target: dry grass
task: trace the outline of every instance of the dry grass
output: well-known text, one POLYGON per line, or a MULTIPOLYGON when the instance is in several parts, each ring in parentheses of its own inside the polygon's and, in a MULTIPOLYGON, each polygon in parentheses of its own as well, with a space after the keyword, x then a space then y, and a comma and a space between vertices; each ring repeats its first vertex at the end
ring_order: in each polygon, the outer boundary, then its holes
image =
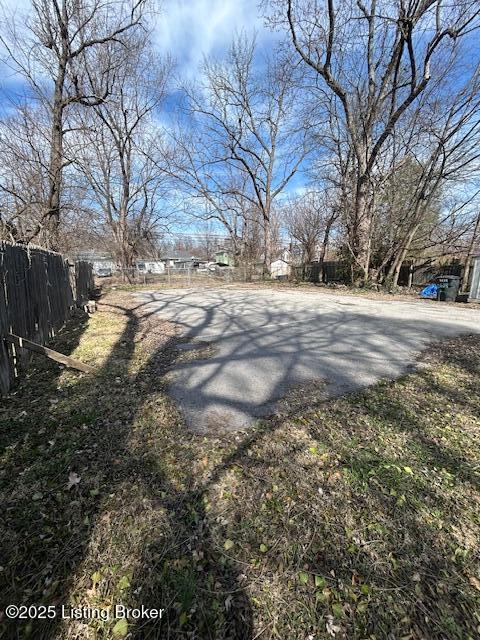
MULTIPOLYGON (((416 373, 351 396, 323 403, 320 380, 308 408, 293 395, 277 416, 259 423, 248 432, 205 437, 187 431, 166 393, 168 370, 177 359, 192 356, 175 348, 180 339, 174 326, 150 315, 127 294, 116 291, 101 300, 99 312, 90 319, 73 322, 56 340, 57 347, 98 367, 96 376, 84 376, 38 358, 28 376, 1 407, 1 425, 2 589, 3 603, 79 604, 104 607, 116 602, 167 608, 163 622, 129 621, 131 638, 249 639, 314 640, 325 638, 432 638, 465 639, 479 637, 480 614, 479 531, 480 340, 476 337, 458 338, 429 349, 416 373), (73 471, 81 480, 68 490, 68 477, 73 471)), ((15 623, 0 619, 0 636, 7 638, 113 638, 115 622, 54 620, 15 623)))

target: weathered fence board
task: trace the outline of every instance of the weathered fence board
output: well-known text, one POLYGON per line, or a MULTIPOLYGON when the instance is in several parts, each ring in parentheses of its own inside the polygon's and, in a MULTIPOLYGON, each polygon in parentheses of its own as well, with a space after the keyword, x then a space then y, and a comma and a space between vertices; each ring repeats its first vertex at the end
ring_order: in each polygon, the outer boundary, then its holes
POLYGON ((13 334, 10 334, 3 339, 7 342, 20 348, 24 348, 34 352, 39 353, 69 367, 75 368, 86 373, 90 373, 94 372, 94 368, 71 357, 60 353, 54 350, 13 334))
POLYGON ((43 345, 64 325, 75 305, 82 305, 87 302, 93 287, 93 277, 92 266, 86 262, 69 263, 62 255, 39 248, 0 242, 0 392, 5 393, 9 390, 15 378, 26 368, 31 354, 28 350, 8 343, 3 339, 11 333, 43 345))
POLYGON ((94 290, 94 281, 92 264, 84 261, 79 261, 75 263, 74 277, 75 275, 75 298, 77 306, 83 306, 89 301, 89 294, 94 290))

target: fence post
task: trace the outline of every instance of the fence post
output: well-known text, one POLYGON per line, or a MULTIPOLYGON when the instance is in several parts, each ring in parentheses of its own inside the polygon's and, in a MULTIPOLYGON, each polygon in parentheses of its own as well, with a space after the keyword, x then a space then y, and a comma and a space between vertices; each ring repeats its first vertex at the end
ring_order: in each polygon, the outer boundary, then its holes
POLYGON ((6 344, 3 339, 9 332, 8 321, 6 291, 5 272, 4 266, 5 254, 5 249, 2 242, 0 245, 0 342, 0 392, 3 394, 8 392, 10 385, 10 370, 9 355, 6 344))
POLYGON ((414 261, 410 264, 409 268, 408 281, 407 285, 408 289, 411 289, 413 281, 414 267, 414 261))

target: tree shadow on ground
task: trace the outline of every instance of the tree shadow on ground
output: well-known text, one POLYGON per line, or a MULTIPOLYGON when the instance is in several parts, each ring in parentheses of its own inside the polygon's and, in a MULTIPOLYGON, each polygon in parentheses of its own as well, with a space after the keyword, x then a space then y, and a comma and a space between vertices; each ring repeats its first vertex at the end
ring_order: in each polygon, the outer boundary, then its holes
MULTIPOLYGON (((177 547, 180 535, 184 540, 200 539, 204 557, 209 560, 206 572, 196 572, 194 585, 188 572, 179 564, 158 607, 163 606, 179 628, 198 592, 213 593, 220 583, 235 592, 235 607, 223 608, 222 637, 250 638, 252 625, 249 601, 243 594, 234 565, 227 565, 214 547, 210 548, 203 507, 188 471, 169 468, 160 457, 152 454, 149 439, 154 433, 136 433, 134 423, 149 397, 164 389, 163 377, 175 359, 177 338, 174 332, 167 332, 145 365, 136 368, 135 355, 136 341, 148 338, 153 326, 148 326, 148 315, 140 304, 133 308, 119 305, 116 311, 127 318, 122 332, 102 366, 93 377, 67 373, 67 380, 59 387, 57 368, 45 363, 20 385, 13 402, 16 408, 28 411, 19 424, 4 424, 5 445, 1 483, 1 508, 5 517, 2 527, 2 609, 8 604, 25 605, 82 605, 79 595, 89 591, 89 602, 104 608, 113 602, 103 598, 105 588, 120 602, 124 601, 125 579, 132 566, 128 553, 129 536, 121 540, 121 524, 130 523, 133 543, 152 533, 142 529, 136 532, 135 519, 145 508, 151 514, 150 525, 161 523, 164 533, 161 543, 165 549, 177 547), (106 542, 113 550, 100 567, 95 565, 99 542, 106 542), (42 376, 41 388, 31 389, 35 373, 42 376), (126 564, 125 568, 114 564, 118 558, 126 564), (117 587, 112 584, 118 577, 122 579, 117 587), (98 530, 106 539, 98 539, 98 530)), ((0 619, 2 637, 47 639, 82 636, 87 631, 81 622, 64 621, 57 615, 55 619, 19 620, 0 619)), ((217 619, 218 602, 213 596, 202 599, 202 607, 197 616, 199 627, 209 629, 209 621, 217 619)), ((96 637, 109 637, 112 628, 99 622, 94 625, 96 637)), ((69 351, 63 343, 64 352, 72 352, 81 334, 74 331, 69 351)), ((196 458, 193 450, 186 452, 186 460, 196 458)), ((157 579, 149 566, 144 574, 157 579)), ((11 417, 11 398, 5 401, 11 417)), ((139 549, 132 546, 132 556, 139 549)))
MULTIPOLYGON (((57 388, 58 380, 64 367, 44 357, 33 354, 31 364, 16 382, 7 397, 0 397, 0 420, 2 425, 0 447, 0 456, 9 446, 17 446, 31 429, 31 424, 28 418, 28 409, 33 409, 36 414, 41 415, 47 414, 51 408, 50 399, 57 388), (13 415, 14 425, 11 424, 13 415), (30 392, 33 387, 34 391, 30 392)), ((88 325, 88 316, 81 311, 77 311, 74 316, 57 335, 50 345, 63 353, 71 353, 78 345, 82 336, 88 325)))
POLYGON ((445 336, 471 329, 474 317, 467 319, 406 314, 404 309, 394 313, 351 303, 346 308, 340 303, 317 298, 308 306, 295 299, 286 300, 273 294, 253 296, 249 292, 226 290, 205 293, 192 291, 142 292, 141 296, 151 309, 172 320, 182 328, 185 338, 194 343, 198 340, 211 340, 216 350, 207 361, 195 360, 183 363, 176 368, 176 377, 170 389, 172 396, 182 409, 187 423, 194 430, 212 431, 215 426, 227 422, 234 428, 249 426, 253 417, 267 416, 276 410, 275 402, 282 398, 295 386, 305 384, 314 379, 327 381, 329 395, 342 394, 373 384, 379 379, 396 377, 408 370, 414 353, 431 340, 432 333, 445 336))
MULTIPOLYGON (((456 411, 473 425, 480 407, 478 380, 471 385, 473 394, 458 395, 448 384, 443 385, 430 370, 415 374, 416 397, 400 383, 383 383, 373 390, 319 406, 316 411, 302 414, 294 412, 285 420, 267 419, 213 470, 210 481, 212 486, 233 468, 241 469, 243 481, 234 504, 222 503, 217 510, 233 524, 250 519, 252 510, 264 514, 264 523, 268 523, 269 551, 261 559, 261 574, 280 578, 275 597, 283 606, 272 605, 272 626, 262 637, 305 638, 310 632, 322 637, 355 638, 373 637, 384 638, 473 638, 478 632, 478 559, 478 461, 471 460, 476 451, 462 450, 462 443, 443 437, 451 431, 448 418, 432 420, 432 410, 454 404, 456 411), (407 411, 419 402, 423 410, 407 411), (423 393, 424 388, 430 389, 428 400, 423 393)), ((478 336, 470 339, 476 346, 477 364, 472 370, 472 357, 464 364, 455 359, 455 366, 475 371, 480 358, 478 336)), ((449 348, 455 349, 458 341, 452 340, 449 348)), ((233 535, 242 536, 239 525, 233 535)), ((242 554, 239 561, 249 560, 242 554)))
MULTIPOLYGON (((17 431, 9 433, 1 484, 4 546, 2 601, 6 604, 90 604, 101 607, 117 602, 166 609, 163 619, 131 621, 129 630, 133 638, 263 639, 336 638, 475 638, 475 591, 468 581, 474 566, 474 522, 465 518, 476 496, 475 472, 449 443, 431 433, 426 412, 407 412, 398 385, 386 385, 302 412, 295 408, 289 414, 264 420, 248 433, 223 439, 187 431, 165 396, 169 371, 177 359, 177 333, 156 320, 144 303, 137 306, 119 305, 117 311, 126 324, 105 362, 93 378, 69 375, 58 393, 56 375, 45 374, 44 398, 35 402, 17 431), (149 340, 158 327, 155 349, 145 363, 137 360, 138 341, 149 340), (70 472, 80 477, 80 482, 66 489, 70 472)), ((21 623, 0 621, 5 637, 42 639, 88 637, 83 623, 56 619, 21 623)), ((420 372, 417 386, 433 389, 431 403, 449 397, 468 416, 478 410, 478 397, 452 396, 452 389, 420 372)), ((88 627, 99 638, 111 637, 112 626, 99 623, 88 627)), ((19 409, 32 392, 26 383, 15 401, 19 409)))

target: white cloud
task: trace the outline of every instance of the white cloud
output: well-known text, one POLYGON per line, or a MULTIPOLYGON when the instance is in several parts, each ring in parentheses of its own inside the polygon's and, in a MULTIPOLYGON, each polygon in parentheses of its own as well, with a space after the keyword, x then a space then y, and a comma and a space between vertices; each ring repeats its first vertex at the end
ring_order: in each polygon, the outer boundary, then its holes
MULTIPOLYGON (((193 76, 204 56, 217 53, 221 54, 229 45, 235 33, 244 31, 250 34, 256 33, 260 45, 276 37, 265 28, 259 6, 259 0, 158 0, 160 4, 160 9, 155 21, 155 44, 162 53, 168 53, 176 60, 178 71, 185 76, 193 76)), ((14 12, 20 21, 31 11, 31 0, 0 0, 0 19, 14 12)))
POLYGON ((179 70, 186 75, 192 76, 204 56, 220 52, 228 47, 234 34, 241 31, 249 33, 257 32, 259 41, 272 37, 265 29, 258 7, 258 0, 166 0, 157 22, 156 35, 156 43, 162 52, 171 54, 177 62, 179 70))

